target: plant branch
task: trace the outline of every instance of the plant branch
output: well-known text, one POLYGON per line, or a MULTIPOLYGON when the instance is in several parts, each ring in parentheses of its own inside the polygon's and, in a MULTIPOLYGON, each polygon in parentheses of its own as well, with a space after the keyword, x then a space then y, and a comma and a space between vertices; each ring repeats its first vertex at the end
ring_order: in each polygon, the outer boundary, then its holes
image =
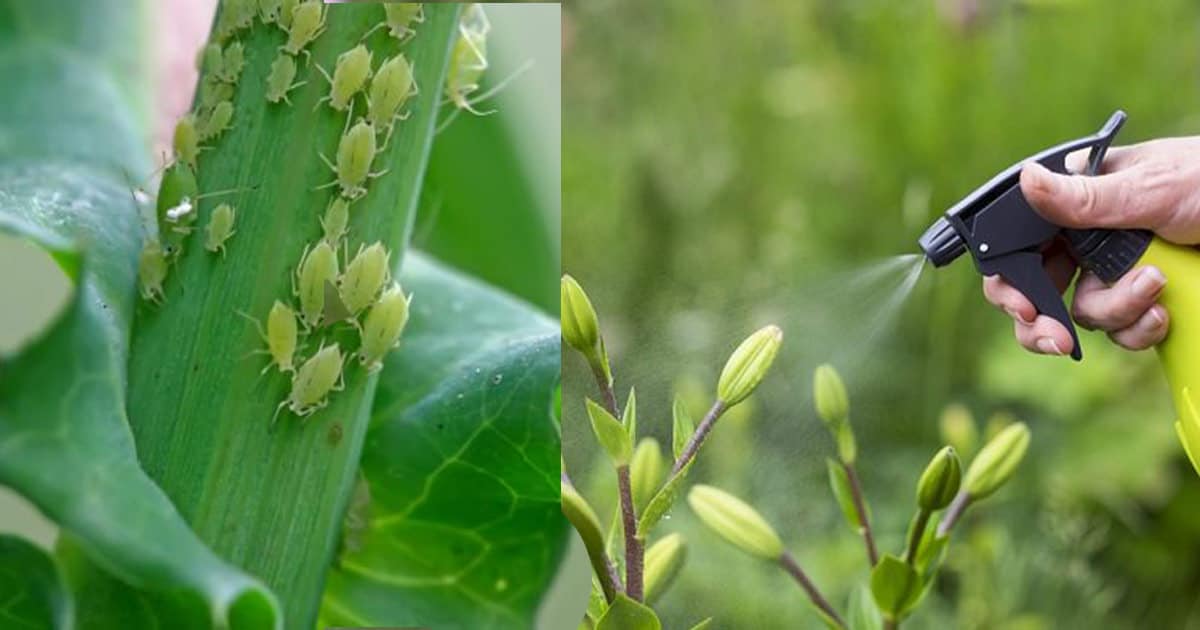
POLYGON ((714 403, 690 438, 684 449, 673 465, 672 474, 677 474, 689 463, 694 459, 703 443, 719 418, 727 409, 724 403, 719 400, 714 403))
POLYGON ((601 370, 593 367, 593 374, 603 398, 603 403, 606 410, 616 418, 621 419, 621 414, 617 404, 613 383, 609 380, 601 370))
POLYGON ((965 492, 960 492, 947 509, 937 529, 937 536, 940 537, 946 536, 961 517, 964 512, 971 502, 969 495, 965 492))
POLYGON ((790 553, 785 551, 779 560, 780 564, 785 571, 794 578, 812 602, 816 606, 830 619, 837 623, 839 628, 846 628, 845 623, 834 608, 815 586, 790 553))
POLYGON ((619 493, 625 543, 626 593, 631 599, 641 602, 643 594, 643 548, 641 540, 637 537, 637 520, 633 503, 629 465, 624 465, 617 468, 619 493))
POLYGON ((869 520, 864 497, 856 470, 853 464, 841 463, 847 475, 855 508, 862 526, 861 531, 869 562, 872 569, 878 562, 878 554, 869 520))
POLYGON ((918 513, 916 522, 913 528, 907 547, 905 555, 905 562, 915 569, 915 562, 919 549, 922 540, 932 512, 922 509, 918 513))

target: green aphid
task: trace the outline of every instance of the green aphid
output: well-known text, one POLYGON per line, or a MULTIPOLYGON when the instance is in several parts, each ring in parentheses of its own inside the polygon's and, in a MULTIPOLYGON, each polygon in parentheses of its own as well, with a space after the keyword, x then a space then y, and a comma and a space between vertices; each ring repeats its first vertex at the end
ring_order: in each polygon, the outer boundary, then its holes
POLYGON ((183 240, 191 232, 195 217, 195 201, 199 196, 198 185, 193 171, 186 163, 178 162, 165 171, 161 180, 156 201, 156 219, 163 252, 167 258, 174 258, 181 252, 183 240))
POLYGON ((314 355, 306 361, 296 370, 289 395, 277 408, 271 424, 273 427, 279 412, 286 408, 298 417, 306 417, 328 405, 328 394, 344 389, 343 356, 336 342, 331 347, 322 345, 314 355))
POLYGON ((305 84, 306 82, 293 83, 297 70, 295 61, 291 56, 280 53, 272 64, 267 80, 266 98, 269 102, 276 103, 283 101, 290 105, 291 103, 288 97, 288 92, 305 84))
POLYGON ((323 320, 325 309, 325 291, 326 283, 335 284, 338 276, 338 263, 336 253, 328 243, 322 241, 310 249, 306 248, 296 272, 293 285, 293 293, 299 298, 301 319, 306 330, 319 326, 323 320))
POLYGON ((487 38, 490 31, 490 24, 481 6, 475 2, 463 10, 459 26, 459 33, 452 50, 445 86, 445 95, 456 107, 477 113, 469 96, 479 89, 482 75, 489 67, 487 56, 487 38))
POLYGON ((195 116, 189 113, 181 118, 177 124, 173 134, 173 147, 176 157, 194 170, 197 168, 197 161, 200 150, 199 141, 199 135, 196 125, 195 116))
POLYGON ((277 21, 278 25, 286 32, 290 29, 293 19, 293 12, 301 0, 282 0, 280 4, 279 17, 277 21))
POLYGON ((258 0, 258 12, 260 17, 263 22, 268 24, 278 22, 282 16, 283 0, 258 0))
POLYGON ((390 36, 402 42, 416 33, 411 24, 424 22, 423 3, 393 2, 391 3, 383 3, 383 8, 385 12, 385 22, 378 24, 367 32, 361 39, 365 39, 381 28, 387 28, 390 36))
POLYGON ((222 49, 219 44, 214 42, 206 44, 201 50, 197 57, 197 70, 205 75, 214 76, 220 74, 222 70, 223 61, 222 49))
POLYGON ((371 173, 370 168, 374 158, 378 152, 374 127, 369 121, 362 120, 344 134, 340 140, 337 155, 337 165, 332 164, 322 153, 321 158, 336 175, 336 180, 318 188, 340 186, 342 196, 352 200, 362 197, 367 191, 364 185, 368 179, 381 176, 387 172, 371 173))
POLYGON ((201 129, 200 138, 202 142, 217 138, 231 127, 231 123, 234 113, 233 105, 231 101, 221 101, 214 106, 211 112, 203 124, 201 129))
POLYGON ((168 273, 168 261, 161 245, 157 239, 150 239, 145 242, 139 256, 138 276, 139 292, 142 298, 160 305, 164 296, 163 285, 168 273))
POLYGON ((394 284, 383 293, 368 313, 360 335, 360 347, 356 354, 360 363, 370 371, 376 371, 382 367, 382 358, 392 349, 399 345, 399 341, 408 320, 411 296, 405 296, 400 286, 394 284))
POLYGON ((347 266, 339 281, 339 294, 343 303, 351 314, 357 314, 375 301, 380 291, 390 280, 390 254, 380 241, 366 247, 360 245, 359 251, 347 266))
POLYGON ((205 249, 210 252, 219 253, 224 257, 225 251, 225 245, 229 238, 235 234, 236 211, 232 206, 226 203, 222 203, 215 208, 209 219, 206 229, 205 249))
POLYGON ((402 53, 398 54, 385 62, 376 73, 372 80, 367 99, 368 105, 367 119, 378 129, 391 129, 393 120, 406 118, 407 114, 399 114, 400 107, 410 98, 418 94, 418 87, 414 80, 412 67, 402 53))
POLYGON ((282 50, 293 56, 297 55, 325 31, 325 4, 319 0, 307 0, 295 6, 292 11, 290 22, 286 27, 288 38, 287 42, 282 46, 282 50))
POLYGON ((200 82, 197 106, 197 112, 210 113, 219 103, 231 101, 234 95, 234 89, 232 85, 219 81, 213 76, 205 76, 200 82))
POLYGON ((258 11, 257 0, 225 0, 222 4, 222 9, 216 30, 219 40, 224 40, 240 30, 250 28, 258 11))
POLYGON ((330 204, 321 220, 325 241, 336 250, 347 232, 349 219, 349 210, 350 202, 345 198, 338 196, 330 204))
POLYGON ((265 332, 258 320, 243 312, 236 312, 254 324, 259 335, 267 346, 267 350, 256 350, 253 354, 265 353, 271 355, 271 362, 262 370, 263 374, 272 367, 277 367, 282 373, 295 372, 294 361, 298 343, 298 330, 295 313, 283 302, 276 299, 268 315, 265 332))
POLYGON ((224 50, 222 58, 221 69, 217 76, 225 83, 236 84, 245 66, 244 48, 240 41, 235 41, 227 46, 224 50))
POLYGON ((319 64, 317 68, 330 84, 330 93, 317 101, 316 108, 322 103, 328 101, 333 109, 340 112, 347 111, 350 107, 353 98, 364 86, 371 73, 372 55, 364 45, 360 44, 354 48, 339 55, 332 78, 319 64))

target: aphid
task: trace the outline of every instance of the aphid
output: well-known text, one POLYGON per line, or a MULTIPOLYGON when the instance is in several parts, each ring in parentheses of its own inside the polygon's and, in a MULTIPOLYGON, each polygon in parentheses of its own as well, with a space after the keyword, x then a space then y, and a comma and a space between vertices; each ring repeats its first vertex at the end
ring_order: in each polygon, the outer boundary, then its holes
POLYGON ((364 45, 360 44, 354 48, 339 55, 332 79, 320 65, 316 67, 331 85, 330 94, 320 99, 317 103, 317 108, 322 103, 328 101, 336 111, 345 111, 350 107, 352 99, 363 87, 371 72, 372 55, 364 45))
POLYGON ((290 24, 287 24, 288 40, 281 49, 294 56, 302 51, 325 30, 325 4, 321 1, 307 0, 296 5, 292 10, 290 24))
POLYGON ((291 391, 288 397, 280 403, 272 420, 273 426, 280 410, 286 408, 299 417, 306 417, 328 405, 328 393, 336 391, 340 391, 344 388, 343 371, 343 356, 336 342, 332 346, 321 346, 313 356, 300 365, 293 378, 291 391))
POLYGON ((194 200, 199 197, 198 185, 193 171, 187 164, 180 162, 165 170, 160 183, 156 203, 156 218, 160 236, 166 240, 164 251, 168 258, 178 254, 182 236, 191 232, 190 224, 194 219, 194 200))
POLYGON ((366 121, 361 121, 343 135, 339 143, 336 167, 321 153, 320 158, 337 174, 335 181, 317 188, 324 188, 336 185, 340 186, 342 195, 351 200, 358 199, 368 192, 363 185, 367 179, 381 176, 387 172, 371 173, 370 167, 375 155, 378 153, 374 126, 366 121))
POLYGON ((321 241, 314 248, 306 248, 296 272, 294 282, 293 293, 299 297, 301 308, 301 319, 307 330, 321 323, 325 305, 325 282, 335 283, 338 275, 338 262, 335 252, 327 242, 321 241))
POLYGON ((199 150, 199 136, 194 115, 189 113, 181 118, 175 128, 173 136, 173 146, 176 156, 192 169, 196 169, 199 150))
POLYGON ((200 83, 197 110, 199 112, 209 112, 222 102, 231 101, 234 95, 234 89, 232 85, 220 81, 213 77, 206 76, 200 83))
POLYGON ((200 135, 201 141, 205 141, 219 137, 222 133, 231 127, 231 122, 234 111, 232 102, 228 101, 222 101, 215 105, 209 116, 203 124, 200 135))
POLYGON ((260 17, 264 23, 273 23, 278 22, 281 16, 282 4, 282 0, 258 0, 258 9, 260 17))
POLYGON ((487 37, 490 30, 490 24, 481 6, 472 2, 463 12, 459 26, 459 34, 452 51, 446 80, 445 91, 446 97, 459 108, 476 113, 468 96, 480 88, 479 81, 489 66, 487 58, 487 37))
POLYGON ((239 30, 251 27, 253 23, 253 19, 257 14, 257 0, 225 0, 217 29, 219 39, 224 39, 239 30))
MULTIPOLYGON (((345 305, 342 300, 337 286, 332 282, 325 282, 324 312, 322 318, 322 325, 328 326, 334 323, 352 319, 353 315, 345 305)), ((358 322, 353 320, 353 323, 357 328, 358 322)))
POLYGON ((164 295, 162 285, 166 278, 168 270, 168 263, 162 247, 157 239, 149 239, 144 244, 139 257, 138 278, 140 295, 144 299, 160 304, 164 295))
POLYGON ((196 66, 198 71, 207 75, 215 75, 221 73, 222 61, 222 47, 218 44, 214 42, 208 44, 201 49, 197 57, 196 66))
POLYGON ((236 210, 226 202, 216 207, 209 219, 206 231, 205 249, 211 252, 219 252, 224 257, 226 241, 235 234, 236 210))
MULTIPOLYGON (((293 18, 293 12, 295 8, 299 3, 299 0, 283 0, 280 4, 279 15, 277 22, 282 29, 286 32, 291 26, 293 18)), ((269 0, 262 0, 265 3, 269 0)))
POLYGON ((218 76, 223 82, 230 83, 237 83, 245 64, 244 49, 240 41, 235 41, 227 46, 223 53, 221 66, 221 70, 218 76))
POLYGON ((280 53, 272 64, 270 72, 267 78, 267 90, 266 97, 269 102, 277 103, 281 100, 291 104, 287 94, 292 90, 305 84, 306 82, 293 83, 297 70, 294 59, 290 56, 280 53))
POLYGON ((238 314, 254 324, 260 336, 267 345, 267 350, 256 350, 255 353, 266 353, 270 355, 272 360, 261 372, 264 373, 273 366, 278 368, 282 372, 295 372, 294 360, 297 347, 297 340, 298 332, 295 313, 283 302, 276 299, 268 315, 265 332, 258 320, 243 312, 237 310, 238 314))
POLYGON ((408 114, 400 115, 398 111, 405 101, 419 92, 414 80, 411 66, 402 54, 398 54, 389 59, 381 66, 372 80, 368 95, 368 110, 367 119, 379 129, 388 128, 390 133, 391 123, 395 118, 405 119, 408 114))
POLYGON ((390 350, 399 345, 399 339, 408 320, 411 297, 406 297, 400 286, 394 284, 385 291, 368 313, 360 335, 361 344, 357 354, 360 363, 373 372, 381 368, 383 356, 390 350))
POLYGON ((361 39, 365 39, 377 30, 386 27, 390 35, 398 40, 403 41, 416 32, 410 25, 424 22, 423 3, 397 2, 393 3, 384 3, 385 21, 369 30, 361 39))
POLYGON ((356 255, 346 267, 345 272, 340 278, 339 291, 342 301, 352 314, 356 314, 374 302, 381 289, 390 279, 390 254, 380 241, 368 247, 360 246, 356 255))
POLYGON ((332 247, 337 248, 339 243, 346 234, 349 218, 349 208, 350 202, 341 196, 335 197, 327 209, 324 216, 321 220, 325 240, 332 247))

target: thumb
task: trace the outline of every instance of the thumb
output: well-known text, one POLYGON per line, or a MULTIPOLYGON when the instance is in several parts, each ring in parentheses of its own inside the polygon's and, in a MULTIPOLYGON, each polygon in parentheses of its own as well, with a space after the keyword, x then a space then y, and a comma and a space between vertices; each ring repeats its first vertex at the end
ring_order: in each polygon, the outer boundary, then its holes
POLYGON ((1138 227, 1153 228, 1157 223, 1156 199, 1153 195, 1138 194, 1137 169, 1126 169, 1103 175, 1090 177, 1054 173, 1037 162, 1029 162, 1023 167, 1020 177, 1020 185, 1025 198, 1044 218, 1057 225, 1074 228, 1134 228, 1138 227))

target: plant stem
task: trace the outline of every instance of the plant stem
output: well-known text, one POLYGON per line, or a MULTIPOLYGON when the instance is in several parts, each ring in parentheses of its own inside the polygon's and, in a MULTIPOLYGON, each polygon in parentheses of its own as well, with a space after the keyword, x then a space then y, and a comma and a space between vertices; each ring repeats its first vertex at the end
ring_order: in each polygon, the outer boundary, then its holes
POLYGON ((915 568, 915 561, 923 536, 928 524, 931 512, 927 510, 921 509, 918 513, 916 522, 913 528, 907 547, 905 557, 905 562, 915 568))
POLYGON ((676 474, 694 459, 703 443, 714 426, 718 418, 727 410, 723 401, 716 400, 690 438, 684 449, 673 465, 672 474, 676 474))
POLYGON ((593 374, 603 397, 603 403, 606 409, 615 418, 620 419, 621 415, 616 400, 613 384, 600 369, 593 368, 593 374))
POLYGON ((962 515, 971 502, 969 495, 965 492, 960 492, 955 498, 947 509, 938 527, 937 532, 938 538, 947 535, 962 515))
POLYGON ((785 551, 779 561, 784 570, 792 576, 806 593, 809 598, 824 614, 837 623, 840 628, 845 628, 846 624, 809 578, 789 552, 785 551))
MULTIPOLYGON (((623 592, 623 586, 614 563, 604 548, 594 549, 584 542, 594 574, 599 582, 606 601, 611 604, 615 599, 617 594, 623 592)), ((576 487, 564 469, 560 474, 562 482, 572 487, 576 487)))
POLYGON ((629 465, 624 465, 617 468, 618 484, 625 542, 626 592, 627 596, 636 601, 641 601, 643 594, 643 552, 642 543, 637 534, 637 521, 632 496, 629 465))
POLYGON ((898 630, 900 624, 899 620, 884 620, 884 630, 898 630))
POLYGON ((853 502, 860 521, 862 525, 861 531, 869 562, 872 569, 878 562, 878 553, 876 548, 861 486, 855 467, 851 464, 841 462, 846 473, 850 485, 853 502))

